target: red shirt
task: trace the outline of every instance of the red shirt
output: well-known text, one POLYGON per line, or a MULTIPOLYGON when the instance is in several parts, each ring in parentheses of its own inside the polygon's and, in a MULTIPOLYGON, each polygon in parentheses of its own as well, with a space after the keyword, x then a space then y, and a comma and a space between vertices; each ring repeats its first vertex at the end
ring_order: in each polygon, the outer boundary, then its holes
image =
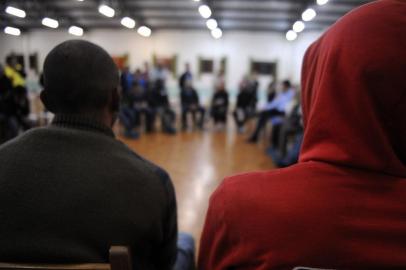
POLYGON ((371 3, 355 10, 343 17, 309 48, 305 56, 302 73, 302 97, 305 131, 303 144, 298 164, 285 169, 244 174, 226 178, 212 196, 202 237, 199 258, 199 270, 240 269, 292 269, 298 266, 338 269, 386 269, 391 268, 406 269, 406 5, 406 0, 384 0, 371 3))

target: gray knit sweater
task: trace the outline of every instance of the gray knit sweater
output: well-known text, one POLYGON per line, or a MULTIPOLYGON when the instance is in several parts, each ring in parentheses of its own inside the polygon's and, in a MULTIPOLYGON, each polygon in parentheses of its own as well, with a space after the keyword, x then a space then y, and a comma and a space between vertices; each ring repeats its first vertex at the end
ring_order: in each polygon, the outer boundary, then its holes
POLYGON ((51 262, 58 263, 81 262, 107 262, 109 246, 114 245, 129 245, 132 250, 135 269, 170 269, 176 258, 177 219, 175 194, 170 178, 165 171, 142 158, 116 139, 110 129, 94 121, 76 116, 58 115, 49 127, 33 129, 0 147, 0 261, 15 262, 51 262))

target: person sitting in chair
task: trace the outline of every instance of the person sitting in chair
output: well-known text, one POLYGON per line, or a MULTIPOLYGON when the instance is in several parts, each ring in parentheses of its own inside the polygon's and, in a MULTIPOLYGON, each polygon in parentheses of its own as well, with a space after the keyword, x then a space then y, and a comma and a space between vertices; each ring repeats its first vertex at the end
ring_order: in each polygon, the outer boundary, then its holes
POLYGON ((109 246, 114 245, 126 245, 132 249, 134 269, 164 269, 171 270, 177 257, 177 221, 175 193, 170 177, 164 170, 141 157, 115 138, 112 128, 119 110, 119 74, 115 64, 107 52, 95 44, 80 40, 70 40, 57 45, 47 56, 44 63, 44 87, 41 98, 47 109, 56 115, 50 127, 35 128, 0 146, 0 243, 0 262, 46 262, 50 263, 107 262, 109 246))

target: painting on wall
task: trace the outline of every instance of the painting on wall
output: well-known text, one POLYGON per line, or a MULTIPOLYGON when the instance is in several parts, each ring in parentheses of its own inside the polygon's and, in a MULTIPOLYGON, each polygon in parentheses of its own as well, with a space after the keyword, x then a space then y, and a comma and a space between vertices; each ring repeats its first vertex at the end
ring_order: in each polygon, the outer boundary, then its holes
POLYGON ((175 79, 177 76, 177 55, 174 55, 170 57, 160 56, 153 54, 153 65, 155 66, 159 63, 165 67, 172 75, 175 79))
POLYGON ((214 71, 214 63, 213 59, 211 59, 199 58, 199 75, 204 74, 212 74, 214 71))
POLYGON ((122 70, 126 67, 127 67, 129 63, 128 64, 129 55, 127 54, 123 54, 125 55, 112 55, 113 60, 119 69, 122 70))
POLYGON ((276 62, 255 61, 254 61, 252 59, 251 63, 251 67, 250 69, 252 73, 256 73, 259 75, 272 76, 270 77, 276 78, 277 65, 276 62))

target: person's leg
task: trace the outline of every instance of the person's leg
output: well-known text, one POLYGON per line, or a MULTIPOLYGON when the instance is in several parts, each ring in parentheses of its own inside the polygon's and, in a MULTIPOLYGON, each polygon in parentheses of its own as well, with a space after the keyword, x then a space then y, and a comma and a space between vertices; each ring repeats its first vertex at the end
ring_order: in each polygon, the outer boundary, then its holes
POLYGON ((279 135, 282 128, 282 124, 275 124, 272 126, 271 141, 271 146, 276 149, 278 149, 280 141, 279 142, 280 135, 279 135))
POLYGON ((177 255, 177 259, 175 264, 173 268, 173 270, 194 270, 195 268, 195 243, 193 238, 191 235, 184 233, 179 233, 178 237, 177 246, 178 250, 177 255))
POLYGON ((259 114, 259 118, 258 118, 256 127, 254 132, 251 136, 249 140, 251 142, 257 142, 259 134, 262 130, 264 126, 265 126, 267 121, 271 116, 271 111, 269 110, 265 111, 263 111, 259 114))
POLYGON ((287 151, 287 147, 288 139, 290 134, 294 133, 294 131, 290 123, 289 122, 285 122, 282 126, 280 131, 279 134, 279 144, 278 148, 281 155, 283 157, 285 156, 287 151))
POLYGON ((126 131, 131 130, 132 124, 132 122, 130 110, 128 107, 122 107, 119 114, 119 118, 126 131))
POLYGON ((136 115, 137 113, 131 108, 127 107, 123 107, 120 112, 119 116, 120 120, 123 125, 125 129, 124 135, 127 137, 132 138, 138 138, 139 136, 138 132, 132 129, 134 129, 136 125, 136 115))
POLYGON ((149 133, 154 131, 156 115, 156 110, 152 108, 148 108, 148 113, 146 115, 146 131, 149 133))
POLYGON ((260 113, 256 128, 254 132, 251 137, 250 136, 249 142, 257 142, 259 134, 266 125, 267 121, 272 117, 277 116, 282 116, 286 113, 273 109, 271 110, 267 110, 260 113))
POLYGON ((204 124, 205 116, 205 109, 203 107, 199 107, 198 109, 199 115, 198 127, 202 129, 204 124))
POLYGON ((162 113, 161 111, 162 117, 161 115, 163 132, 170 134, 175 134, 176 132, 176 131, 173 125, 173 121, 175 113, 169 108, 163 108, 162 113))
POLYGON ((187 129, 187 119, 188 109, 185 107, 183 107, 182 110, 182 129, 187 129))
POLYGON ((303 139, 303 132, 299 132, 295 137, 295 140, 292 146, 287 153, 285 158, 280 161, 278 165, 281 167, 285 167, 297 163, 299 156, 302 143, 303 139))
POLYGON ((196 127, 198 125, 197 120, 196 113, 197 115, 197 109, 192 109, 194 110, 190 110, 190 111, 192 115, 193 126, 196 127))

